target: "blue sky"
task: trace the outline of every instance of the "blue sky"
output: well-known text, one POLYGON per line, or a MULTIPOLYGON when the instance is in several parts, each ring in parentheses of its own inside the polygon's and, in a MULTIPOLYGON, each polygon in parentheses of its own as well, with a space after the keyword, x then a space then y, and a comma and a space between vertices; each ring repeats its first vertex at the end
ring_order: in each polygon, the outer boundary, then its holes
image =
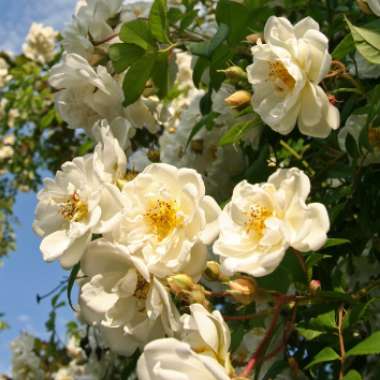
MULTIPOLYGON (((50 310, 50 304, 49 300, 40 304, 36 304, 36 293, 43 294, 54 288, 67 273, 62 270, 57 263, 47 264, 42 261, 39 251, 39 240, 33 233, 31 228, 36 200, 35 194, 29 194, 19 195, 14 211, 20 222, 16 227, 17 239, 17 250, 4 260, 4 266, 0 270, 0 312, 4 311, 6 315, 6 320, 11 326, 10 330, 0 333, 0 373, 10 371, 10 354, 9 343, 22 331, 28 331, 41 337, 46 336, 44 325, 50 310)), ((70 21, 72 12, 75 6, 76 0, 0 0, 0 50, 20 51, 24 39, 33 21, 40 22, 54 27, 59 30, 70 21)), ((59 315, 58 325, 62 335, 66 323, 75 317, 70 309, 66 307, 59 315)))
POLYGON ((42 23, 53 26, 59 30, 64 24, 69 22, 75 6, 76 0, 0 0, 0 50, 20 51, 24 39, 29 29, 30 25, 33 21, 42 23))

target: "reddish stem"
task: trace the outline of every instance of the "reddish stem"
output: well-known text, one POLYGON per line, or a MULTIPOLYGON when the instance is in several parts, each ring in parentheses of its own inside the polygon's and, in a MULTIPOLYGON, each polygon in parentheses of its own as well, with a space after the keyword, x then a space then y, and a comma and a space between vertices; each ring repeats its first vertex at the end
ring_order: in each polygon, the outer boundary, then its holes
POLYGON ((94 46, 98 46, 110 41, 118 36, 118 33, 114 33, 116 34, 113 34, 100 41, 92 41, 92 42, 94 46))
POLYGON ((269 314, 270 310, 265 310, 259 313, 243 315, 233 316, 229 316, 223 315, 223 317, 225 321, 243 321, 253 319, 261 318, 269 314))
POLYGON ((279 296, 276 301, 274 309, 273 317, 270 325, 265 335, 259 345, 257 349, 251 358, 248 362, 246 367, 240 375, 242 377, 249 377, 255 366, 257 362, 261 359, 266 348, 273 334, 278 321, 280 315, 281 309, 284 303, 288 302, 288 296, 279 296))
POLYGON ((287 343, 294 328, 294 323, 296 316, 296 304, 293 309, 292 315, 290 320, 288 321, 286 329, 285 328, 282 341, 274 350, 264 357, 263 361, 266 361, 274 357, 279 353, 285 348, 287 343))

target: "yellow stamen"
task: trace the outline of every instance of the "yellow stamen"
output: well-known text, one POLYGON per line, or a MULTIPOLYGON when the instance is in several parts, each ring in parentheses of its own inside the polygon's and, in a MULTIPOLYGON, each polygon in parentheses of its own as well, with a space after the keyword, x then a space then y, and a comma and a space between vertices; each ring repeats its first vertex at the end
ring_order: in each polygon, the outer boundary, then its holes
POLYGON ((267 208, 258 204, 253 204, 248 212, 248 219, 245 225, 247 233, 257 235, 261 238, 263 234, 265 229, 265 223, 266 219, 272 215, 271 211, 267 208))
POLYGON ((144 215, 147 222, 151 227, 154 232, 157 236, 159 240, 163 240, 166 237, 176 228, 182 225, 183 221, 183 218, 177 215, 178 208, 175 201, 158 199, 152 202, 151 205, 144 215))
POLYGON ((284 65, 281 61, 275 61, 270 63, 269 74, 269 79, 274 83, 277 90, 281 92, 292 90, 294 87, 296 82, 294 78, 290 75, 288 71, 284 65))
POLYGON ((81 201, 77 192, 74 192, 68 200, 60 206, 60 212, 64 219, 69 222, 80 222, 88 217, 88 208, 87 203, 81 201))

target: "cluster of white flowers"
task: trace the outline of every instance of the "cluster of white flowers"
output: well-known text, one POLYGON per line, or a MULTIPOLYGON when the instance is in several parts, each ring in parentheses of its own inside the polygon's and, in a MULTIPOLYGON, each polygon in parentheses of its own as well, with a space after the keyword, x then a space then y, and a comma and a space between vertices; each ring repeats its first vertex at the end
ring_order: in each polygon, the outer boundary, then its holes
MULTIPOLYGON (((268 275, 279 265, 288 248, 303 252, 317 250, 325 244, 329 227, 329 218, 325 207, 319 203, 305 204, 310 192, 310 182, 305 173, 295 168, 278 170, 264 183, 254 185, 242 180, 234 189, 234 178, 245 170, 244 156, 236 146, 219 146, 218 142, 234 123, 249 121, 253 114, 241 114, 226 101, 235 91, 234 85, 226 84, 212 94, 214 125, 211 131, 203 127, 186 147, 192 128, 201 120, 200 101, 205 92, 194 87, 191 56, 174 50, 176 78, 173 82, 180 95, 163 106, 158 98, 147 94, 128 107, 123 106, 122 75, 116 74, 110 64, 99 64, 106 55, 110 41, 115 43, 120 25, 111 24, 110 19, 124 21, 147 16, 151 2, 139 2, 123 5, 122 0, 88 0, 79 2, 72 22, 63 33, 64 56, 50 71, 50 84, 56 88, 56 106, 70 128, 82 128, 97 142, 94 152, 65 163, 54 179, 46 179, 38 197, 34 229, 42 239, 40 248, 45 261, 58 260, 65 269, 80 265, 79 298, 80 315, 83 320, 99 329, 107 346, 120 355, 131 356, 137 349, 145 350, 138 363, 139 379, 206 379, 227 380, 236 375, 229 360, 230 333, 219 311, 209 312, 199 301, 190 304, 190 314, 181 315, 172 298, 171 279, 182 274, 195 285, 201 280, 211 250, 220 259, 223 273, 228 276, 241 272, 257 277, 268 275), (133 139, 137 128, 144 128, 158 140, 160 163, 155 163, 148 148, 136 149, 133 139), (222 211, 215 199, 226 200, 232 194, 232 198, 222 211)), ((255 63, 248 67, 248 77, 254 88, 253 108, 269 126, 283 134, 290 133, 297 121, 301 131, 310 136, 325 137, 339 125, 339 114, 319 85, 329 69, 331 60, 326 39, 315 22, 308 17, 293 27, 286 19, 271 17, 265 28, 265 44, 259 43, 253 50, 255 63)), ((244 137, 243 143, 257 146, 262 130, 258 127, 244 137)), ((73 366, 56 373, 56 379, 69 378, 78 368, 73 366)))
POLYGON ((43 24, 33 23, 26 38, 26 40, 23 46, 23 52, 27 58, 43 64, 49 63, 54 58, 55 54, 55 45, 58 34, 52 27, 41 25, 43 24))
POLYGON ((66 347, 66 353, 71 360, 67 365, 62 367, 53 374, 53 380, 94 380, 102 378, 106 375, 107 367, 110 363, 111 358, 109 353, 104 353, 101 358, 98 358, 96 354, 96 349, 101 344, 95 330, 91 329, 87 337, 89 346, 89 352, 87 355, 80 346, 80 340, 78 336, 71 336, 68 341, 66 347))
POLYGON ((8 63, 4 59, 0 57, 0 88, 4 86, 10 78, 9 73, 8 74, 9 67, 8 63))
POLYGON ((2 143, 0 143, 0 161, 3 161, 11 158, 14 154, 14 150, 12 146, 14 145, 16 137, 12 134, 10 134, 6 136, 3 139, 2 143))
POLYGON ((12 376, 14 380, 28 380, 43 379, 44 373, 41 367, 41 363, 40 359, 33 350, 34 350, 35 338, 27 333, 23 333, 11 343, 12 355, 12 376))
POLYGON ((229 329, 218 310, 211 313, 199 304, 192 304, 190 308, 191 315, 185 314, 181 317, 181 329, 178 339, 172 338, 159 339, 147 345, 138 362, 137 372, 139 380, 156 380, 177 379, 190 380, 195 378, 211 380, 228 380, 235 374, 231 365, 229 351, 231 339, 229 329))
MULTIPOLYGON (((82 318, 89 323, 99 327, 108 346, 117 353, 128 356, 151 341, 169 336, 183 340, 188 337, 190 345, 171 340, 157 341, 148 347, 142 363, 147 360, 155 360, 157 347, 163 345, 174 355, 183 349, 188 359, 202 362, 208 371, 222 371, 214 360, 204 359, 210 355, 197 357, 200 350, 190 344, 198 344, 199 339, 193 337, 199 325, 185 315, 181 317, 171 298, 168 288, 168 277, 182 273, 189 275, 196 283, 204 270, 208 254, 207 248, 222 230, 213 252, 223 257, 223 267, 228 274, 238 271, 258 276, 269 274, 278 266, 288 246, 303 251, 315 250, 325 243, 329 222, 325 208, 320 204, 304 204, 310 189, 309 179, 299 169, 279 170, 265 184, 253 185, 243 182, 236 187, 232 201, 222 213, 216 202, 205 194, 205 187, 201 177, 195 170, 186 168, 179 169, 167 164, 150 164, 140 175, 128 172, 124 153, 108 127, 103 127, 102 142, 97 145, 94 153, 65 164, 54 180, 46 180, 44 189, 40 192, 34 228, 43 238, 41 250, 47 261, 58 259, 66 269, 80 262, 83 277, 80 281, 80 310, 82 318)), ((144 364, 140 364, 141 378, 150 378, 144 364)), ((195 312, 201 306, 192 305, 191 310, 195 312)), ((229 338, 225 338, 224 347, 228 347, 229 338)), ((219 353, 216 357, 220 360, 226 357, 219 353)), ((213 318, 222 323, 217 313, 213 318)), ((224 327, 216 330, 226 331, 224 327)))

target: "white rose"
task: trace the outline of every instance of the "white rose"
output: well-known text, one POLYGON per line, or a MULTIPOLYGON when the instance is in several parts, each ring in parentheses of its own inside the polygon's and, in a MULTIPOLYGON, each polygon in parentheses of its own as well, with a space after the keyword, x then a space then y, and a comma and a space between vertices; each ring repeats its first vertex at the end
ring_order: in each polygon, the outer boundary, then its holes
POLYGON ((114 17, 120 12, 122 4, 122 0, 90 0, 86 1, 80 0, 77 5, 74 17, 72 23, 65 28, 62 34, 63 38, 62 45, 67 53, 75 53, 91 61, 95 54, 93 43, 89 38, 90 35, 95 42, 100 42, 112 36, 114 31, 107 21, 114 17))
POLYGON ((39 62, 43 64, 49 63, 54 58, 55 54, 55 44, 58 33, 52 28, 48 26, 44 26, 38 23, 32 23, 28 34, 25 42, 23 45, 23 52, 25 56, 32 60, 39 62))
POLYGON ((143 354, 140 356, 137 367, 138 380, 166 380, 170 379, 177 380, 192 380, 196 379, 203 380, 230 380, 230 377, 222 366, 214 359, 205 355, 198 354, 192 350, 188 344, 171 338, 157 340, 148 344, 145 348, 143 354))
POLYGON ((231 368, 229 358, 230 336, 230 332, 228 327, 219 311, 214 311, 211 313, 199 304, 192 304, 190 307, 190 314, 185 314, 181 316, 182 329, 181 334, 181 341, 187 342, 195 352, 203 354, 213 358, 221 364, 227 371, 231 368))
POLYGON ((111 126, 104 120, 103 120, 96 125, 95 126, 93 132, 99 142, 95 148, 93 155, 94 159, 94 169, 100 180, 106 183, 117 184, 117 181, 123 178, 126 172, 127 166, 127 158, 117 139, 114 136, 111 130, 111 126))
POLYGON ((329 229, 329 218, 325 207, 319 203, 306 204, 305 202, 310 192, 310 182, 307 176, 297 168, 290 169, 280 169, 268 178, 268 182, 253 185, 244 180, 235 187, 231 201, 225 207, 219 220, 221 233, 213 248, 215 253, 221 257, 223 271, 229 274, 237 272, 244 272, 256 277, 264 276, 273 272, 280 263, 288 247, 304 252, 317 250, 323 246, 327 238, 326 234, 329 229))
POLYGON ((94 140, 98 142, 103 141, 103 131, 106 129, 110 131, 106 133, 116 138, 121 149, 127 151, 131 148, 131 140, 134 136, 136 131, 131 124, 127 119, 121 117, 117 117, 110 123, 104 119, 96 122, 91 131, 91 136, 94 140))
POLYGON ((105 340, 113 351, 123 355, 130 356, 138 347, 142 347, 149 341, 166 335, 171 335, 179 329, 179 314, 170 298, 170 294, 158 279, 150 277, 149 272, 141 258, 130 256, 126 247, 113 245, 101 239, 91 243, 81 261, 81 268, 86 280, 80 291, 80 308, 82 317, 89 323, 99 324, 105 340))
POLYGON ((286 18, 271 16, 266 24, 264 31, 265 44, 260 43, 252 49, 254 63, 247 68, 248 78, 253 87, 252 105, 254 109, 272 129, 284 135, 290 133, 297 122, 301 133, 309 136, 323 138, 328 136, 331 130, 339 127, 340 118, 338 110, 330 103, 326 94, 318 84, 321 82, 330 69, 331 57, 328 51, 328 39, 319 30, 319 25, 310 17, 305 18, 293 26, 286 18))
POLYGON ((58 259, 64 268, 70 268, 79 261, 87 245, 91 239, 92 233, 102 233, 112 226, 117 219, 121 204, 118 198, 118 189, 113 184, 102 184, 97 175, 101 169, 94 170, 94 158, 92 154, 82 157, 76 158, 71 162, 67 162, 62 166, 62 170, 57 172, 55 179, 45 179, 43 188, 38 194, 38 203, 35 214, 35 220, 33 224, 34 231, 43 238, 40 248, 42 252, 44 260, 51 261, 58 259))
POLYGON ((98 65, 96 70, 82 57, 76 54, 65 54, 61 63, 57 64, 51 69, 49 81, 51 85, 59 90, 56 96, 56 104, 59 112, 64 120, 68 123, 70 128, 83 128, 91 137, 94 123, 102 119, 106 119, 110 123, 113 128, 113 123, 119 123, 121 118, 126 118, 136 128, 146 128, 153 133, 157 131, 157 127, 156 122, 151 112, 143 100, 139 100, 125 109, 122 104, 124 97, 123 91, 119 82, 110 75, 105 67, 98 65), (115 118, 119 120, 115 122, 115 118))
POLYGON ((63 58, 62 62, 56 65, 51 69, 49 81, 52 86, 60 90, 56 96, 57 107, 63 119, 68 123, 70 128, 84 128, 91 136, 91 131, 95 122, 101 119, 106 119, 110 122, 115 118, 119 116, 123 116, 123 93, 121 87, 112 77, 103 66, 98 66, 96 71, 92 68, 86 60, 77 54, 66 54, 63 58))
POLYGON ((147 19, 149 16, 150 10, 152 5, 152 1, 134 1, 130 2, 127 2, 129 3, 123 5, 121 12, 121 20, 123 23, 126 22, 131 21, 138 18, 143 18, 147 19))
POLYGON ((126 183, 122 191, 124 198, 124 212, 123 217, 118 227, 114 229, 108 238, 116 244, 124 244, 131 254, 143 258, 151 273, 159 277, 165 277, 182 271, 194 277, 198 277, 204 268, 207 252, 206 245, 211 243, 216 237, 218 233, 218 226, 217 219, 221 209, 212 198, 205 195, 205 188, 201 176, 193 169, 178 169, 173 166, 165 164, 151 164, 133 180, 126 183))

